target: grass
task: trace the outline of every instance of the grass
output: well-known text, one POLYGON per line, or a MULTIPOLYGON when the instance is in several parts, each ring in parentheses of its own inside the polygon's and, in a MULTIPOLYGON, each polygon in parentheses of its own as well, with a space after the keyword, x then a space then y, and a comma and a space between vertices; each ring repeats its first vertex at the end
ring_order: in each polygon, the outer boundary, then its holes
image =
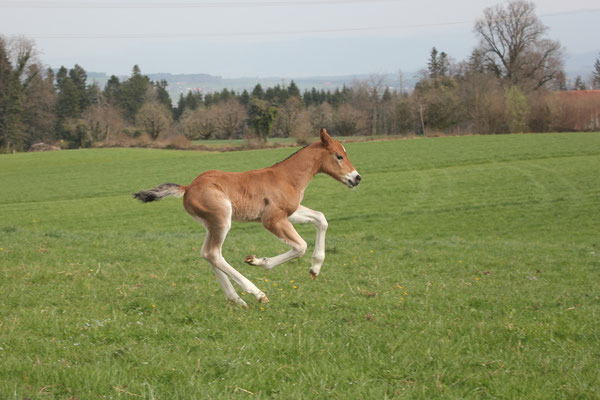
MULTIPOLYGON (((600 398, 600 254, 598 230, 600 223, 600 133, 460 137, 346 144, 351 159, 363 177, 362 185, 351 191, 327 176, 317 176, 307 189, 303 204, 324 212, 328 219, 327 257, 319 278, 310 281, 310 254, 266 272, 241 263, 245 255, 273 256, 286 248, 258 224, 234 224, 224 247, 224 256, 268 295, 271 302, 261 306, 248 294, 249 311, 227 304, 216 279, 199 254, 205 232, 183 211, 180 200, 169 199, 157 204, 141 204, 131 199, 131 193, 166 181, 186 184, 205 169, 244 170, 270 165, 288 156, 294 148, 220 153, 135 149, 97 149, 0 156, 0 399, 173 399, 269 398, 280 399, 341 398, 392 399, 471 398, 582 399, 600 398)), ((298 230, 312 247, 315 229, 299 224, 298 230)))

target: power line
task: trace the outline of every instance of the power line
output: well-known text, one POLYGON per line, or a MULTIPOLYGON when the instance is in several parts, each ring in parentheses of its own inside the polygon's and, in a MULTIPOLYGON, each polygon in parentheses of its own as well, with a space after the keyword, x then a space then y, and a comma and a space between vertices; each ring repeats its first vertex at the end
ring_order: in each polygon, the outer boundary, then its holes
POLYGON ((404 2, 409 0, 306 0, 302 1, 294 0, 289 1, 275 1, 223 2, 146 2, 142 3, 130 2, 101 2, 97 1, 89 2, 59 1, 43 2, 45 1, 0 1, 0 8, 100 8, 123 9, 128 8, 132 9, 153 8, 242 8, 265 7, 309 6, 334 5, 359 3, 404 2))
MULTIPOLYGON (((470 24, 474 22, 470 20, 464 20, 462 21, 422 24, 378 26, 335 28, 296 30, 274 31, 253 31, 219 32, 189 33, 184 32, 174 33, 153 32, 149 33, 93 33, 89 34, 81 33, 37 33, 23 34, 25 36, 40 39, 163 39, 204 38, 233 37, 266 36, 276 36, 336 33, 355 32, 361 32, 389 30, 401 30, 422 28, 445 27, 470 24)), ((544 14, 539 17, 548 17, 580 13, 599 12, 600 8, 594 9, 583 9, 544 14)))
POLYGON ((218 37, 260 36, 287 35, 330 33, 357 32, 364 31, 389 30, 429 27, 434 27, 458 25, 470 23, 472 21, 460 21, 456 22, 429 24, 420 24, 400 26, 357 27, 345 28, 333 28, 302 30, 271 31, 221 32, 195 33, 122 33, 110 34, 106 33, 94 34, 25 34, 25 36, 30 37, 48 39, 137 39, 148 38, 152 39, 187 38, 218 37))

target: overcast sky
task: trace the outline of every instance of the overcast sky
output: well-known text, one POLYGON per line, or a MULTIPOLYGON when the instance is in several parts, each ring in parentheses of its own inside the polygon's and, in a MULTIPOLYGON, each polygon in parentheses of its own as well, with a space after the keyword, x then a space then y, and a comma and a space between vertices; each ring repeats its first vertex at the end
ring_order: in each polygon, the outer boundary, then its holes
MULTIPOLYGON (((497 4, 498 0, 369 0, 281 0, 235 0, 227 1, 205 0, 106 1, 92 0, 78 1, 72 0, 0 1, 0 35, 24 35, 35 40, 43 62, 52 66, 80 64, 85 70, 127 75, 134 64, 139 64, 143 72, 206 73, 228 77, 263 77, 272 76, 295 77, 373 73, 395 73, 400 69, 411 72, 424 67, 430 50, 434 46, 460 61, 470 53, 475 43, 472 23, 482 15, 484 8, 497 4)), ((600 2, 596 0, 536 0, 536 13, 549 28, 548 36, 561 42, 569 54, 600 52, 600 2)))

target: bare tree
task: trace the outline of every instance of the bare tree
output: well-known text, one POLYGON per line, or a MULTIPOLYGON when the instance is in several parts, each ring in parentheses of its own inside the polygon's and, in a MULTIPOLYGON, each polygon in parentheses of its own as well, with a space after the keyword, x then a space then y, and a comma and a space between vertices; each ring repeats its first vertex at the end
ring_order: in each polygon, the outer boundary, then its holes
POLYGON ((310 117, 312 128, 311 132, 319 132, 320 128, 324 128, 331 132, 333 127, 333 117, 334 111, 332 106, 329 103, 325 102, 317 106, 311 106, 308 110, 310 117))
POLYGON ((226 102, 217 104, 211 108, 212 113, 216 127, 215 137, 226 139, 244 136, 244 130, 247 126, 246 123, 248 116, 245 107, 237 100, 231 99, 226 102))
POLYGON ((371 75, 369 81, 359 81, 355 80, 353 83, 353 94, 351 104, 355 109, 360 110, 368 115, 367 120, 367 126, 365 130, 360 133, 366 135, 368 134, 373 136, 378 134, 377 128, 377 124, 380 108, 379 94, 384 92, 384 77, 381 75, 376 75, 371 75))
POLYGON ((398 69, 398 79, 399 85, 398 90, 400 94, 400 95, 404 95, 405 90, 404 85, 404 74, 402 70, 403 69, 398 69))
POLYGON ((136 116, 136 124, 143 132, 148 134, 153 139, 157 139, 162 134, 171 126, 172 120, 171 113, 161 104, 157 102, 147 102, 142 107, 136 116))
POLYGON ((27 71, 29 67, 35 64, 41 65, 38 55, 38 51, 34 41, 23 36, 6 36, 4 39, 9 56, 9 61, 17 68, 19 68, 23 71, 27 71))
POLYGON ((42 73, 44 69, 37 59, 35 44, 30 40, 20 37, 5 37, 0 34, 0 147, 13 150, 23 150, 37 140, 51 140, 54 120, 52 111, 54 107, 55 95, 52 79, 49 79, 42 73))
POLYGON ((498 77, 508 80, 511 84, 536 89, 557 78, 562 69, 563 59, 561 46, 559 42, 544 38, 547 30, 535 14, 535 7, 534 3, 522 0, 509 0, 504 7, 500 4, 485 9, 483 18, 476 21, 474 29, 479 38, 478 54, 482 57, 483 61, 498 77))
POLYGON ((27 77, 29 84, 24 91, 24 99, 22 120, 27 125, 27 141, 31 144, 39 141, 43 141, 49 143, 54 141, 54 129, 56 121, 56 116, 54 112, 57 98, 54 86, 54 77, 51 71, 43 72, 41 64, 33 64, 28 67, 27 77))
POLYGON ((482 134, 491 134, 503 132, 506 128, 506 117, 504 96, 502 88, 498 82, 498 78, 492 74, 473 71, 466 74, 461 80, 459 87, 460 106, 464 114, 463 129, 467 131, 482 134))
POLYGON ((122 116, 121 110, 115 106, 104 102, 92 106, 82 114, 89 127, 93 141, 109 140, 116 137, 118 135, 125 129, 126 123, 122 116))
POLYGON ((278 120, 277 118, 276 130, 282 137, 295 137, 295 130, 298 126, 298 122, 301 114, 304 110, 301 100, 297 97, 292 97, 279 107, 278 120))
POLYGON ((335 112, 333 118, 333 127, 332 131, 337 135, 342 136, 347 136, 364 135, 368 134, 369 119, 370 117, 368 113, 349 104, 342 104, 335 112))
POLYGON ((313 130, 311 126, 311 122, 310 114, 308 110, 302 110, 298 115, 294 128, 291 134, 296 139, 298 144, 302 144, 306 145, 309 144, 310 139, 314 134, 315 130, 313 130))
POLYGON ((181 117, 177 128, 178 132, 184 135, 190 140, 208 139, 214 135, 216 130, 216 124, 214 114, 203 106, 193 110, 187 108, 181 117))

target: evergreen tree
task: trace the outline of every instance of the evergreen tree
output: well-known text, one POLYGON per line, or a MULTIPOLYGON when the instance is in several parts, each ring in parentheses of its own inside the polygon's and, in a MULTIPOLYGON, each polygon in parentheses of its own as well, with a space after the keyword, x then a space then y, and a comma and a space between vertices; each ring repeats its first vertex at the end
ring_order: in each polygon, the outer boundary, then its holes
POLYGON ((335 108, 339 107, 341 105, 343 101, 343 97, 342 93, 339 88, 336 88, 334 92, 328 102, 330 104, 335 108))
POLYGON ((264 99, 271 103, 272 104, 280 104, 281 92, 281 88, 278 84, 274 87, 269 87, 265 92, 264 99))
POLYGON ((132 123, 135 123, 135 118, 138 112, 147 99, 148 90, 152 88, 152 81, 146 76, 142 75, 139 68, 136 64, 133 68, 131 77, 120 85, 120 102, 125 118, 132 123))
POLYGON ((169 94, 167 90, 168 82, 164 79, 154 84, 155 91, 157 100, 160 104, 164 105, 168 110, 172 110, 173 106, 172 101, 169 94))
POLYGON ((265 94, 263 89, 260 83, 257 83, 252 92, 252 97, 255 98, 259 99, 263 99, 265 94))
POLYGON ((264 142, 266 142, 271 133, 275 121, 277 117, 277 108, 270 105, 267 101, 256 98, 250 99, 249 112, 249 122, 255 133, 264 142))
POLYGON ((89 94, 87 84, 87 74, 85 70, 79 65, 75 64, 73 68, 69 72, 69 77, 76 89, 77 96, 79 101, 79 110, 83 111, 91 104, 91 100, 89 94))
POLYGON ((60 91, 62 86, 67 78, 68 78, 68 71, 66 67, 62 66, 61 66, 57 72, 56 77, 56 88, 60 91))
POLYGON ((568 91, 566 75, 561 70, 561 73, 557 76, 558 88, 561 91, 568 91))
POLYGON ((309 106, 313 104, 311 94, 309 91, 305 90, 302 97, 303 98, 303 102, 307 105, 305 106, 309 106))
POLYGON ((80 116, 82 110, 81 106, 82 102, 81 98, 82 96, 77 85, 75 83, 70 77, 64 75, 61 69, 57 75, 58 89, 58 99, 56 107, 56 114, 60 124, 64 119, 71 118, 76 118, 80 116))
MULTIPOLYGON (((86 110, 92 103, 92 99, 94 92, 93 86, 89 88, 86 83, 87 79, 87 74, 83 68, 76 64, 73 69, 68 70, 62 65, 56 75, 56 85, 58 92, 58 96, 56 108, 57 123, 62 126, 66 118, 79 118, 84 110, 86 110)), ((63 129, 59 128, 59 134, 63 129)))
POLYGON ((20 95, 20 91, 18 75, 10 61, 7 49, 4 41, 0 38, 0 147, 6 149, 14 149, 20 147, 19 139, 21 114, 20 95))
POLYGON ((296 97, 300 98, 301 96, 300 90, 299 89, 295 82, 292 80, 290 84, 287 89, 288 95, 290 97, 296 97))
POLYGON ((439 66, 438 75, 441 77, 445 77, 449 75, 449 69, 450 69, 448 56, 445 52, 441 52, 440 54, 439 61, 439 66))
POLYGON ((576 78, 573 89, 576 91, 581 91, 586 90, 586 86, 581 76, 579 74, 576 78))
POLYGON ((206 93, 208 94, 204 95, 204 99, 203 104, 204 102, 205 107, 209 107, 217 103, 218 98, 218 94, 214 93, 206 93))
POLYGON ((600 55, 596 60, 594 64, 593 77, 593 88, 596 89, 600 89, 600 55))
POLYGON ((112 75, 107 82, 105 86, 103 91, 103 95, 106 100, 109 104, 117 106, 120 100, 120 82, 118 76, 112 75))
POLYGON ((88 107, 99 104, 101 102, 102 98, 102 91, 99 86, 97 82, 94 81, 91 85, 89 85, 86 91, 88 102, 88 107))
POLYGON ((353 93, 352 89, 347 87, 344 83, 341 93, 341 102, 348 102, 352 99, 353 93))
POLYGON ((314 87, 313 87, 310 92, 310 99, 311 99, 310 103, 314 105, 318 105, 322 103, 319 100, 319 94, 316 88, 314 87))
POLYGON ((323 104, 322 103, 327 101, 328 100, 328 96, 326 95, 329 93, 324 91, 326 90, 322 89, 321 90, 318 97, 319 97, 319 104, 323 104))
POLYGON ((231 98, 235 96, 235 93, 232 91, 234 90, 230 91, 226 88, 223 88, 219 96, 219 102, 226 102, 230 100, 231 98))
POLYGON ((185 110, 185 99, 183 95, 183 93, 180 93, 179 99, 177 105, 177 106, 174 110, 174 116, 175 120, 179 120, 185 110))
POLYGON ((440 69, 440 62, 438 59, 438 53, 437 48, 433 47, 430 53, 430 57, 428 63, 427 61, 428 70, 428 74, 430 79, 434 79, 438 78, 440 69))
POLYGON ((201 92, 195 92, 189 91, 185 99, 185 108, 188 109, 194 110, 198 108, 204 101, 203 96, 201 92))
POLYGON ((391 101, 392 97, 391 90, 390 92, 389 87, 386 86, 386 87, 382 96, 382 100, 383 102, 387 102, 391 101))
POLYGON ((247 90, 245 88, 242 93, 239 97, 239 100, 242 105, 247 106, 248 106, 250 100, 250 96, 247 90))
POLYGON ((433 80, 445 77, 449 75, 449 62, 448 55, 444 52, 438 53, 437 49, 434 46, 431 51, 429 60, 427 64, 428 66, 428 77, 433 80))

